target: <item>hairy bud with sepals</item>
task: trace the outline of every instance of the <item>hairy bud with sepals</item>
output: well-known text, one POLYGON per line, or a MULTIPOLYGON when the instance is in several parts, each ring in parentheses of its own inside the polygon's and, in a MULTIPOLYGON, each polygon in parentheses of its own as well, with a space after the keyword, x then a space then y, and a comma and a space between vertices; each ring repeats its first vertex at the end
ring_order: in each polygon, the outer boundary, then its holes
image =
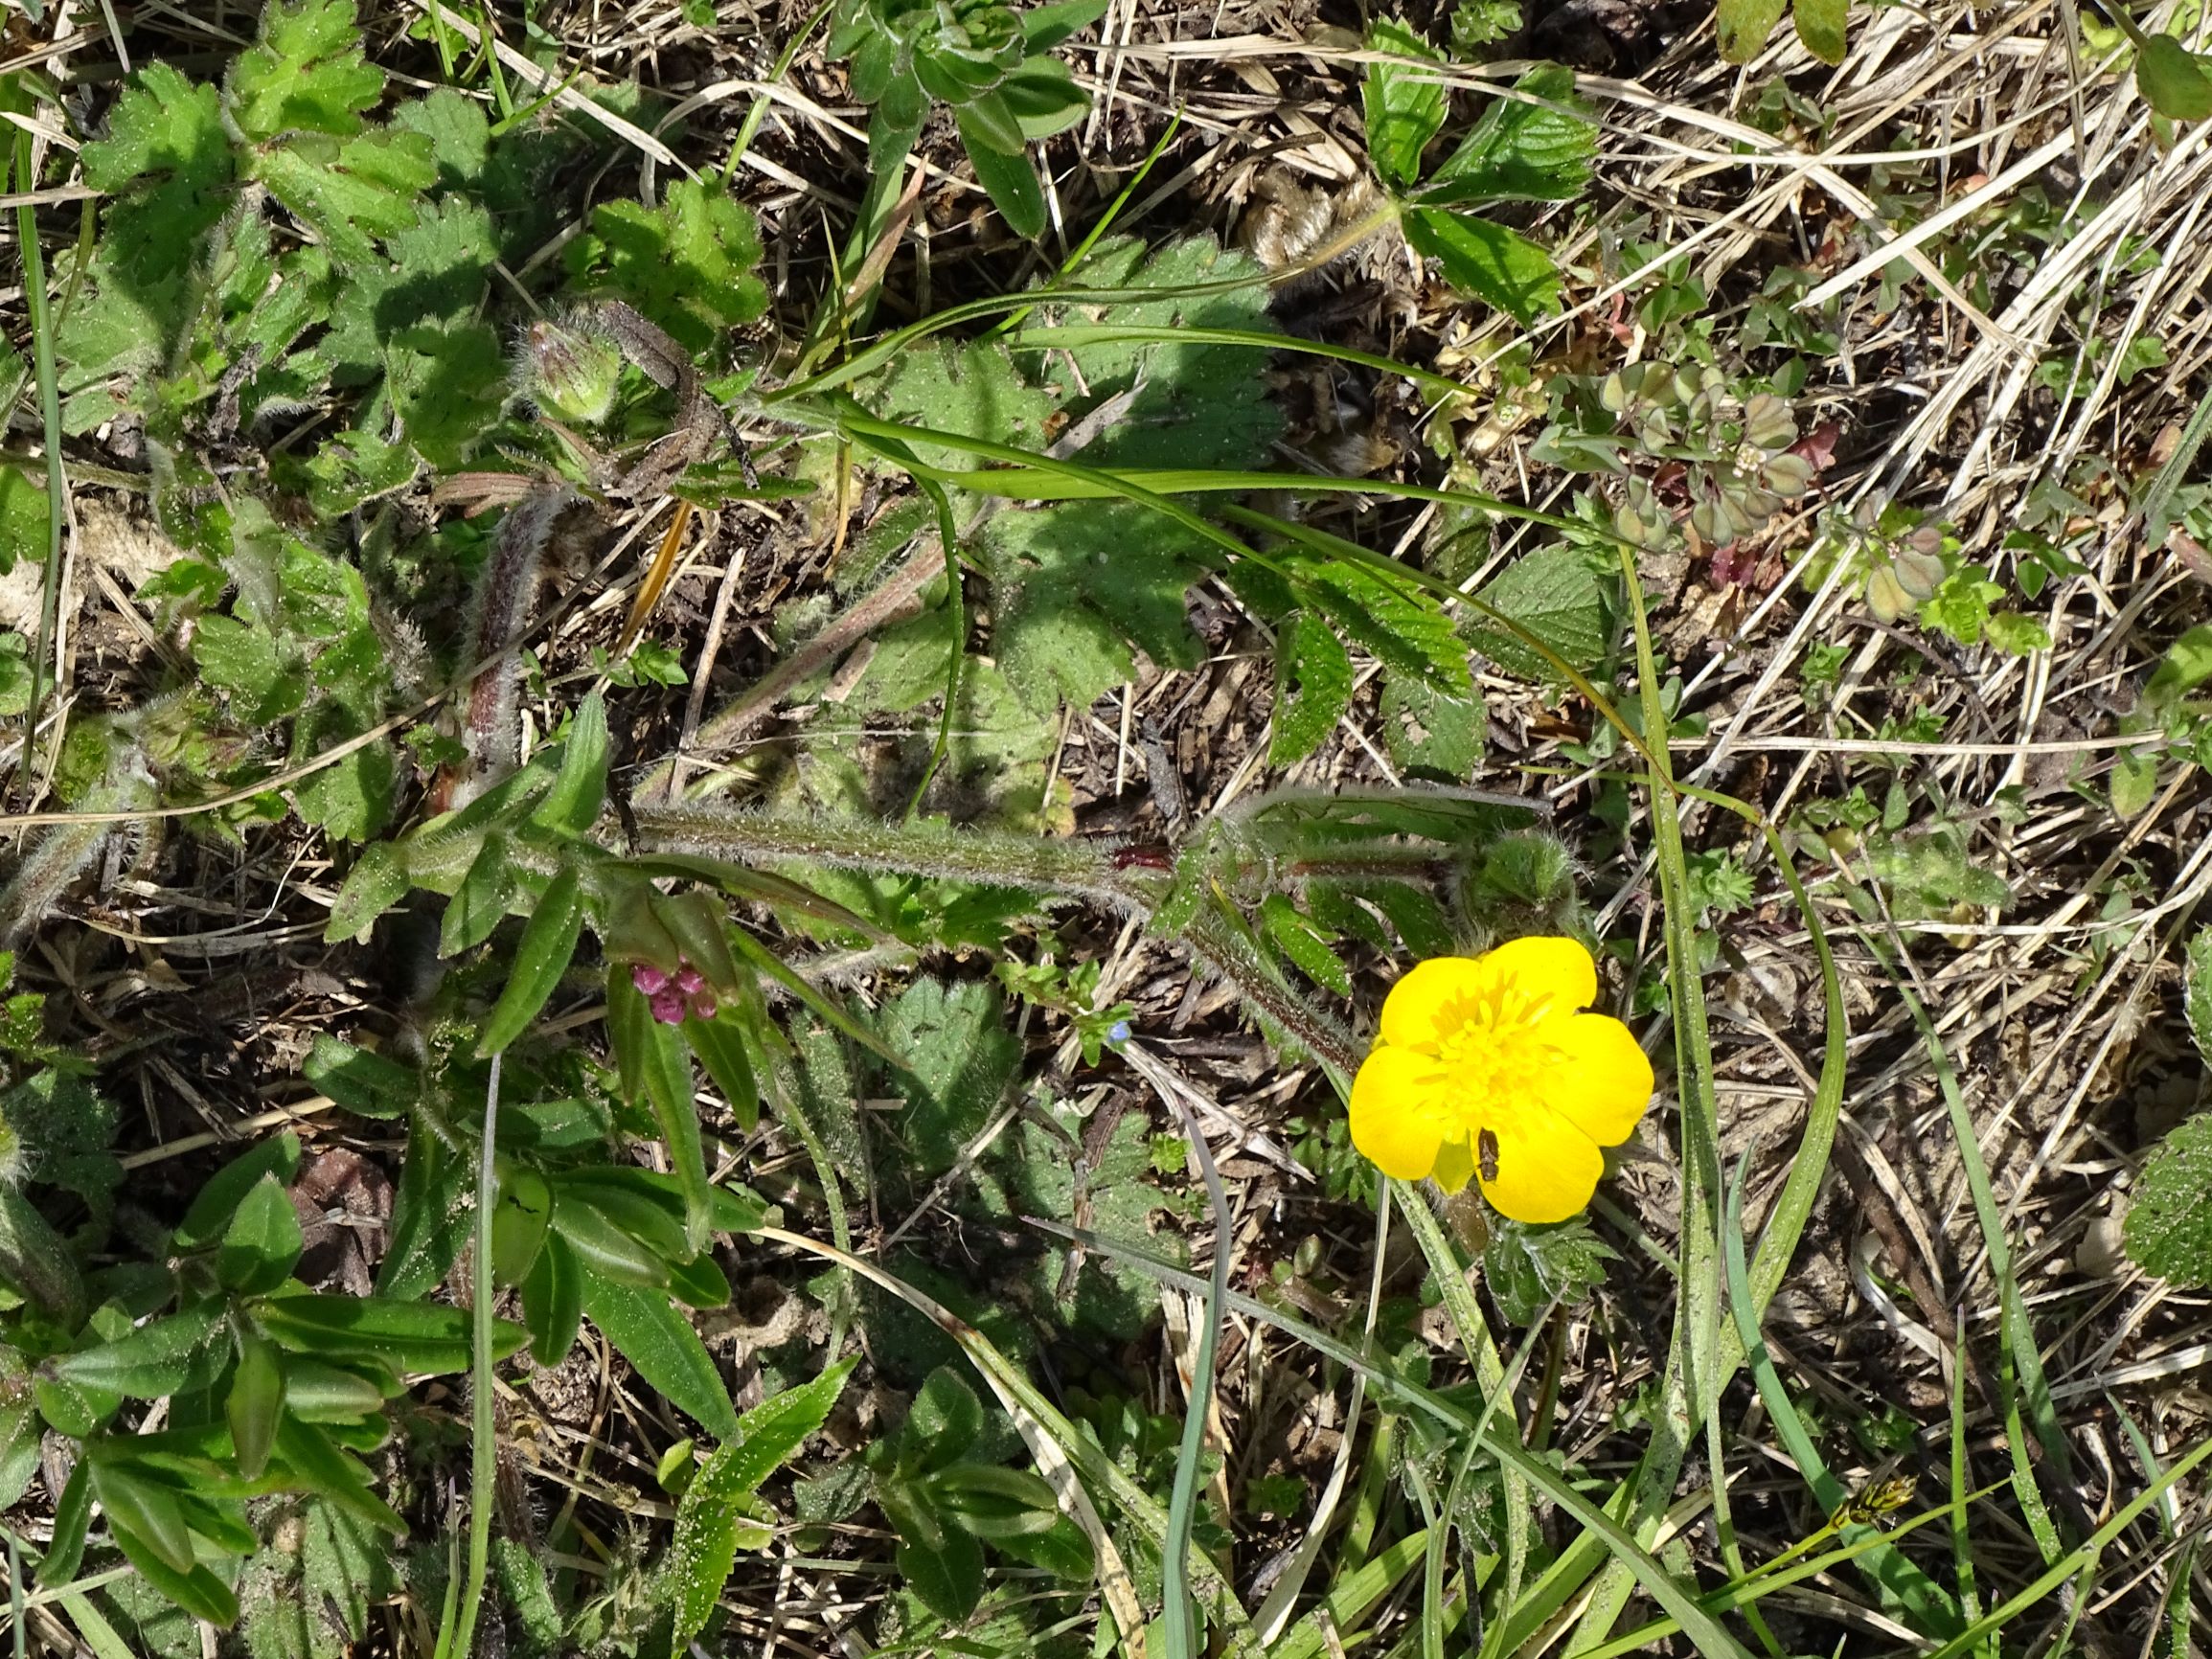
POLYGON ((622 357, 617 346, 601 336, 554 320, 541 319, 532 325, 524 340, 523 387, 543 408, 559 419, 588 425, 601 424, 612 411, 619 386, 622 357))

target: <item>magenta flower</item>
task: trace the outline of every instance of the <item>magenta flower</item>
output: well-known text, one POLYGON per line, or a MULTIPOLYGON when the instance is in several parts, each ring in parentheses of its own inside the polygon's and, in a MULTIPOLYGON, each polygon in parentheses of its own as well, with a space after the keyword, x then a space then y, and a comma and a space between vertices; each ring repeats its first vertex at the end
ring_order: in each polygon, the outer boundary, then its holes
POLYGON ((654 1020, 668 1025, 680 1025, 688 1016, 704 1020, 714 1018, 718 1005, 701 972, 685 959, 679 958, 679 966, 673 976, 649 964, 633 964, 631 971, 633 987, 648 999, 654 1020))

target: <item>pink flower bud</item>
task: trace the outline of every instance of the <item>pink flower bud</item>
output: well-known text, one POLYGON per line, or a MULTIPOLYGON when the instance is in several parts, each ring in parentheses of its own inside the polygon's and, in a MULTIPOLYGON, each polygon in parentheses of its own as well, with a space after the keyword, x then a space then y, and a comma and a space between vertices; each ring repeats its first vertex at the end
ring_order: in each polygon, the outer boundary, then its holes
POLYGON ((651 1013, 657 1022, 672 1025, 680 1025, 686 1016, 687 1007, 682 994, 672 987, 664 989, 650 998, 651 1013))
POLYGON ((675 975, 674 984, 688 997, 696 997, 706 986, 703 976, 696 967, 690 965, 687 960, 675 975))
POLYGON ((631 975, 633 986, 640 993, 650 998, 659 996, 671 983, 671 976, 651 964, 640 963, 632 966, 631 975))

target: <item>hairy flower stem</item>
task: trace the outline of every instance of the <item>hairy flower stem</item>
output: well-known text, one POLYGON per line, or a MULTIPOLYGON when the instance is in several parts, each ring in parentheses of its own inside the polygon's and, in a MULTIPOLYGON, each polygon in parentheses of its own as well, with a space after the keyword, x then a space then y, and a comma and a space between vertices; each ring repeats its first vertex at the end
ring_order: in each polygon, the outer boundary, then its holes
MULTIPOLYGON (((70 885, 98 859, 123 826, 113 822, 63 822, 51 828, 17 866, 5 890, 0 890, 0 946, 13 946, 49 915, 70 885)), ((113 762, 108 779, 79 802, 79 809, 87 815, 151 808, 156 799, 152 780, 135 745, 113 762)))
POLYGON ((573 490, 561 488, 536 492, 509 510, 496 534, 474 597, 467 660, 491 663, 470 683, 464 707, 462 738, 468 758, 467 774, 452 784, 450 805, 463 805, 513 770, 520 739, 514 700, 520 663, 515 647, 533 618, 545 550, 561 516, 581 500, 573 490))
MULTIPOLYGON (((1116 871, 1108 845, 929 826, 898 826, 857 821, 784 819, 761 811, 640 803, 632 809, 639 846, 644 851, 694 852, 743 863, 768 858, 792 858, 879 873, 975 882, 1087 898, 1126 914, 1148 913, 1167 889, 1162 876, 1138 867, 1116 871)), ((1360 1045, 1338 1022, 1286 984, 1250 936, 1231 916, 1203 904, 1180 935, 1197 957, 1234 984, 1260 1016, 1340 1076, 1345 1087, 1359 1064, 1360 1045)))
POLYGON ((641 850, 698 853, 741 862, 790 857, 843 868, 1037 890, 1090 899, 1125 913, 1148 908, 1160 886, 1157 876, 1113 869, 1111 846, 1096 841, 1060 840, 929 825, 904 826, 860 821, 786 818, 749 809, 638 803, 632 812, 641 850))
POLYGON ((1286 985, 1239 921, 1220 911, 1201 905, 1181 935, 1193 953, 1234 984, 1255 1011, 1337 1075, 1341 1086, 1346 1090, 1360 1062, 1360 1046, 1338 1022, 1286 985))

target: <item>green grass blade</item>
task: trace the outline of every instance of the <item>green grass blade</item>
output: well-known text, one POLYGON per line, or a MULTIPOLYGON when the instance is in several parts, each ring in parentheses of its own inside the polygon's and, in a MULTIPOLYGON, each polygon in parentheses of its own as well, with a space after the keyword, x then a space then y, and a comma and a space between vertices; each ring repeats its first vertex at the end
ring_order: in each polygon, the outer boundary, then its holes
MULTIPOLYGON (((763 1227, 757 1236, 814 1255, 881 1287, 928 1318, 954 1342, 1015 1418, 1047 1479, 1060 1494, 1063 1505, 1091 1536, 1099 1557, 1101 1583, 1126 1642, 1142 1640, 1143 1617, 1112 1542, 1091 1507, 1085 1486, 1105 1491, 1154 1547, 1164 1547, 1168 1516, 1145 1487, 1075 1427, 1042 1392, 982 1333, 930 1297, 871 1261, 784 1228, 763 1227)), ((1257 1659, 1263 1650, 1232 1587, 1202 1551, 1190 1556, 1196 1592, 1222 1633, 1227 1659, 1257 1659)), ((1202 1295, 1207 1282, 1178 1272, 1177 1284, 1202 1295)), ((1237 1307, 1246 1300, 1230 1291, 1227 1304, 1237 1307)))
MULTIPOLYGON (((1942 1037, 1890 954, 1876 940, 1865 940, 1889 970, 1892 984, 1923 1036, 1944 1100, 2000 1299, 1999 1377, 2015 1467, 2015 1488, 2047 1562, 2056 1559, 2061 1547, 2027 1456, 2018 1420, 2022 1408, 2061 1489, 2074 1489, 2072 1455, 2058 1419, 2019 1288, 2009 1245, 1970 1110, 1942 1037)), ((1902 957, 1902 940, 1892 943, 1902 957)))
MULTIPOLYGON (((1233 1290, 1225 1305, 1291 1337, 1368 1378, 1370 1388, 1413 1407, 1455 1434, 1475 1434, 1499 1461, 1596 1537, 1605 1549, 1623 1563, 1630 1578, 1665 1608, 1711 1659, 1749 1659, 1743 1647, 1624 1528, 1545 1461, 1529 1452, 1515 1436, 1488 1433, 1481 1420, 1430 1390, 1399 1378, 1364 1359, 1357 1351, 1316 1328, 1233 1290)), ((1184 1270, 1118 1240, 1036 1217, 1026 1217, 1030 1225, 1140 1270, 1162 1283, 1197 1292, 1205 1283, 1184 1270)))
POLYGON ((2075 1576, 2179 1481, 2212 1456, 2212 1437, 2206 1438, 2146 1488, 2080 1545, 1960 1633, 1927 1655, 1925 1659, 1955 1659, 2009 1626, 2014 1619, 2075 1576))
MULTIPOLYGON (((1754 1315, 1742 1233, 1742 1208, 1745 1178, 1757 1146, 1740 1163, 1730 1188, 1722 1241, 1730 1303, 1755 1385, 1785 1445, 1825 1514, 1835 1515, 1851 1494, 1827 1466, 1773 1365, 1754 1315)), ((1914 1629, 1935 1638, 1954 1634, 1965 1623, 1955 1602, 1912 1560, 1887 1544, 1877 1527, 1847 1527, 1841 1534, 1846 1542, 1862 1537, 1867 1544, 1859 1562, 1889 1603, 1903 1611, 1914 1629)))
POLYGON ((1339 1638, 1354 1630, 1415 1566, 1424 1561, 1430 1534, 1425 1528, 1397 1541, 1355 1570, 1340 1576, 1322 1599, 1321 1607, 1294 1624, 1267 1651, 1269 1659, 1322 1659, 1329 1647, 1316 1613, 1326 1610, 1330 1625, 1339 1638))

